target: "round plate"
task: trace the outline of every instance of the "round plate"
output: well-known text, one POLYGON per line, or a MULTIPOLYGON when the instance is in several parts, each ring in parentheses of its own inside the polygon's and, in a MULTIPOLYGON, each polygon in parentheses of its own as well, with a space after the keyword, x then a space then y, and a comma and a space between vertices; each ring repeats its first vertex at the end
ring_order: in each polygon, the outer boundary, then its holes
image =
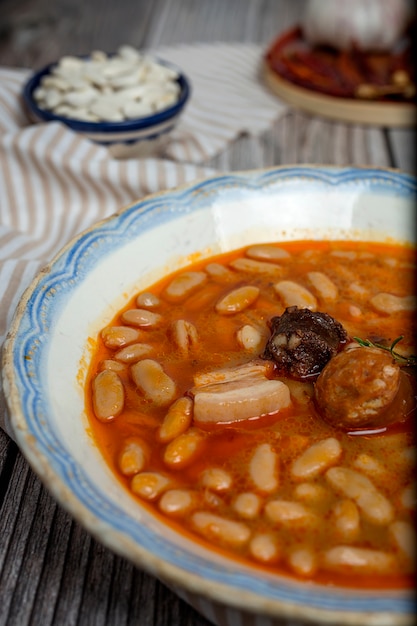
POLYGON ((3 364, 4 389, 15 438, 26 458, 57 500, 99 541, 174 587, 206 615, 217 615, 211 603, 226 605, 237 615, 233 623, 273 625, 286 617, 298 622, 386 625, 402 626, 414 624, 414 597, 411 591, 395 589, 372 590, 339 588, 301 581, 261 571, 223 556, 177 532, 134 499, 111 472, 90 435, 84 400, 84 387, 94 339, 134 293, 199 256, 204 258, 256 242, 302 239, 347 239, 383 241, 411 241, 415 233, 414 222, 415 178, 389 170, 299 166, 222 175, 144 198, 75 237, 39 274, 22 297, 6 340, 3 364))
POLYGON ((362 101, 325 95, 294 84, 280 76, 269 67, 268 63, 264 60, 263 65, 264 79, 274 93, 288 103, 309 113, 344 122, 359 124, 376 125, 391 127, 414 127, 417 123, 417 108, 414 104, 404 103, 362 101))

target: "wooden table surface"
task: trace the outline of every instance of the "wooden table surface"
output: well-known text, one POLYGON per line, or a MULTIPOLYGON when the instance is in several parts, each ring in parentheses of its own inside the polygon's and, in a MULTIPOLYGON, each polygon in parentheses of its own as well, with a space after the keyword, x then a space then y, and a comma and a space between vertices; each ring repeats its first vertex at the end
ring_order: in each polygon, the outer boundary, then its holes
MULTIPOLYGON (((94 540, 51 498, 11 440, 0 430, 0 626, 96 625, 181 626, 210 626, 208 622, 158 581, 112 553, 94 540)), ((0 66, 38 68, 65 54, 83 54, 95 49, 113 50, 124 42, 140 48, 199 42, 249 42, 266 47, 278 33, 296 22, 303 6, 303 0, 146 0, 0 0, 0 66)), ((260 137, 242 137, 220 155, 205 164, 220 170, 241 170, 283 164, 304 163, 393 167, 411 173, 415 172, 414 133, 411 129, 393 129, 337 123, 291 110, 269 131, 260 137)))

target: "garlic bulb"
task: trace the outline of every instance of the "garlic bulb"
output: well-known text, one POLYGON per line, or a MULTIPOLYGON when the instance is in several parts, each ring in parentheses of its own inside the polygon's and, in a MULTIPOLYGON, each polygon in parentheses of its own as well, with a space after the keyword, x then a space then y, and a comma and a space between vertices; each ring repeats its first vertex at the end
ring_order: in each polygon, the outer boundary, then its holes
POLYGON ((313 44, 326 44, 338 49, 349 50, 354 45, 363 51, 379 51, 390 50, 404 32, 411 15, 411 3, 406 0, 308 0, 301 25, 306 40, 313 44))

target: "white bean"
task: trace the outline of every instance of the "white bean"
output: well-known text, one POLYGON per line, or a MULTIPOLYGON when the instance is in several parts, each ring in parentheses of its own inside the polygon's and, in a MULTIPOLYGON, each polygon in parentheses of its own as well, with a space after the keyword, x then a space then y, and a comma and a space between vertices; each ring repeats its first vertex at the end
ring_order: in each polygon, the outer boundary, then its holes
POLYGON ((346 497, 354 500, 366 519, 372 523, 379 525, 385 525, 390 523, 393 519, 394 515, 393 506, 385 496, 379 492, 370 479, 355 470, 341 466, 330 468, 326 473, 326 477, 331 486, 338 492, 343 494, 346 497))
POLYGON ((253 558, 262 563, 272 563, 277 561, 280 556, 280 547, 276 537, 271 533, 258 533, 251 538, 249 545, 249 551, 253 558))
POLYGON ((160 314, 150 311, 146 309, 129 309, 131 310, 124 311, 121 316, 124 323, 141 328, 148 328, 152 329, 160 325, 162 318, 160 314))
POLYGON ((383 551, 368 548, 340 545, 331 548, 325 551, 323 555, 322 564, 325 569, 342 573, 366 574, 393 574, 397 569, 397 565, 395 557, 391 554, 383 551))
POLYGON ((118 349, 130 343, 137 342, 141 335, 140 330, 126 326, 112 326, 104 328, 101 332, 101 336, 106 347, 118 349))
POLYGON ((164 371, 161 365, 156 361, 149 359, 144 359, 136 363, 131 366, 131 372, 133 380, 138 388, 142 391, 146 399, 151 401, 158 406, 165 406, 171 403, 174 399, 176 392, 176 387, 175 383, 164 371))
POLYGON ((119 454, 118 463, 119 468, 122 473, 127 476, 132 476, 144 470, 150 455, 149 447, 144 441, 138 438, 134 438, 125 442, 119 454))
POLYGON ((303 504, 296 502, 285 500, 276 499, 266 503, 265 508, 265 513, 268 519, 279 526, 292 527, 312 528, 316 526, 318 522, 317 516, 308 508, 303 504))
POLYGON ((294 497, 300 500, 311 503, 318 503, 324 501, 329 495, 328 491, 321 485, 314 483, 304 482, 297 485, 294 490, 294 497))
POLYGON ((137 296, 136 300, 136 304, 139 308, 144 307, 149 308, 153 308, 159 306, 160 302, 159 297, 150 292, 143 292, 137 296))
POLYGON ((236 547, 241 547, 247 543, 251 535, 250 530, 244 523, 227 519, 216 514, 204 511, 199 511, 192 514, 191 521, 194 529, 202 535, 213 541, 236 547))
POLYGON ((270 262, 244 258, 240 258, 230 262, 230 265, 234 270, 256 274, 262 274, 271 275, 275 277, 282 276, 284 272, 284 268, 281 266, 270 262))
POLYGON ((414 483, 410 483, 400 492, 400 496, 399 500, 402 507, 409 510, 416 510, 417 499, 416 486, 414 483))
POLYGON ((99 369, 100 371, 107 370, 112 370, 116 372, 121 372, 126 370, 126 365, 120 362, 116 361, 112 359, 105 359, 100 362, 99 369))
POLYGON ((216 303, 215 308, 217 312, 223 315, 231 315, 243 311, 254 303, 258 297, 260 292, 259 288, 251 285, 247 285, 234 289, 223 297, 216 303))
POLYGON ((342 449, 338 440, 333 437, 329 437, 313 444, 300 455, 293 463, 291 467, 291 474, 294 479, 299 480, 311 479, 317 476, 336 463, 340 458, 342 454, 342 449))
POLYGON ((315 555, 311 549, 307 547, 301 547, 297 548, 293 548, 288 555, 288 564, 294 572, 300 576, 310 576, 317 570, 317 560, 315 555))
POLYGON ((164 463, 172 469, 180 469, 187 465, 201 452, 204 441, 204 437, 200 431, 196 429, 190 429, 183 433, 168 443, 163 456, 164 463))
POLYGON ((122 411, 124 407, 125 396, 123 383, 117 373, 112 370, 103 370, 95 376, 92 385, 93 408, 95 416, 101 421, 105 422, 110 421, 117 417, 122 411))
POLYGON ((188 321, 184 320, 176 320, 171 324, 170 331, 170 335, 175 345, 183 355, 187 355, 190 351, 198 342, 198 333, 195 325, 188 321))
POLYGON ((218 263, 209 263, 205 268, 205 270, 210 277, 216 282, 221 284, 230 282, 235 280, 235 274, 224 266, 218 263))
POLYGON ((176 517, 182 517, 188 513, 196 502, 196 494, 184 489, 171 489, 163 493, 159 501, 158 506, 162 512, 168 515, 176 517))
POLYGON ((311 292, 301 285, 291 280, 283 280, 273 286, 275 291, 281 299, 286 307, 295 306, 302 308, 306 308, 314 311, 317 310, 317 301, 315 297, 311 292))
POLYGON ((131 490, 137 495, 147 500, 151 501, 155 500, 172 485, 172 481, 167 477, 157 472, 141 472, 134 476, 131 481, 131 490))
POLYGON ((274 245, 268 244, 256 244, 246 249, 246 255, 250 258, 260 260, 268 260, 272 262, 281 261, 285 261, 291 258, 290 253, 283 249, 274 245))
POLYGON ((127 346, 118 351, 114 354, 114 358, 123 363, 133 363, 146 356, 148 356, 152 353, 154 349, 151 345, 144 343, 134 343, 127 346))
POLYGON ((253 352, 258 351, 263 341, 263 337, 259 330, 253 326, 246 324, 238 330, 237 334, 237 338, 238 342, 245 350, 253 352))
POLYGON ((185 396, 175 401, 170 407, 160 427, 157 432, 157 437, 160 442, 167 443, 171 441, 186 431, 191 424, 192 418, 193 401, 189 397, 185 396))
POLYGON ((249 492, 244 492, 237 495, 232 505, 235 511, 242 517, 246 519, 253 519, 257 517, 260 511, 261 505, 262 503, 260 497, 256 494, 249 492))
POLYGON ((197 271, 185 271, 175 277, 165 289, 163 295, 169 302, 179 302, 187 298, 190 294, 203 285, 207 280, 207 275, 205 272, 197 271))
POLYGON ((279 485, 279 460, 277 454, 269 443, 265 443, 257 446, 253 454, 249 464, 249 475, 254 485, 263 493, 269 493, 275 491, 279 485))
POLYGON ((360 530, 360 518, 358 509, 356 505, 352 500, 345 499, 336 503, 332 510, 334 523, 333 528, 340 539, 345 542, 352 542, 358 537, 360 530))
POLYGON ((379 293, 371 298, 370 301, 371 305, 379 312, 389 315, 399 312, 408 311, 414 311, 417 307, 417 296, 411 295, 402 297, 387 293, 379 293))
POLYGON ((333 301, 337 299, 338 295, 338 289, 334 282, 325 274, 321 272, 316 271, 312 271, 307 274, 308 279, 316 293, 322 300, 329 301, 333 301))
POLYGON ((221 468, 215 467, 211 468, 208 468, 203 471, 201 475, 201 482, 202 486, 217 492, 222 492, 227 491, 231 488, 232 484, 232 477, 230 473, 221 468))
POLYGON ((356 469, 362 472, 371 478, 378 479, 382 479, 386 478, 388 474, 387 469, 383 466, 381 462, 374 457, 370 455, 365 453, 360 453, 353 461, 352 466, 356 469))
POLYGON ((389 531, 391 539, 394 545, 404 556, 413 561, 415 560, 417 541, 415 528, 411 523, 404 521, 398 520, 389 525, 389 531))

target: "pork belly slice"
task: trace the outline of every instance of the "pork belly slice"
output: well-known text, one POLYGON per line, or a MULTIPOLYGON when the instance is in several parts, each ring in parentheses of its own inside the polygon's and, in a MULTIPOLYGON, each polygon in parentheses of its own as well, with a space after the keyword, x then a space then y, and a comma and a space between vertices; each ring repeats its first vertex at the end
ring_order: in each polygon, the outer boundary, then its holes
POLYGON ((268 414, 275 413, 282 409, 288 408, 291 404, 290 392, 288 388, 283 382, 267 378, 261 370, 256 370, 251 373, 245 373, 245 368, 240 376, 236 376, 236 370, 231 370, 229 380, 226 375, 223 382, 214 382, 191 388, 190 393, 194 399, 194 422, 199 423, 227 423, 236 422, 268 414))

